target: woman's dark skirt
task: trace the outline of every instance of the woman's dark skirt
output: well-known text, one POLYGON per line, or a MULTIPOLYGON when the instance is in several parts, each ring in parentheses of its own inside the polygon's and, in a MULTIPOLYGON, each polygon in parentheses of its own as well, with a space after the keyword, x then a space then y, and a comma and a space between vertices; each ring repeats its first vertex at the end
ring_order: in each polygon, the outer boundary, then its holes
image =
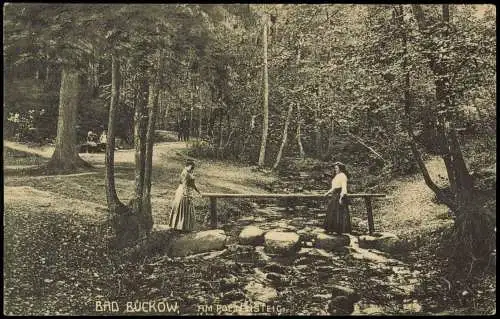
POLYGON ((169 222, 169 226, 174 229, 187 232, 194 230, 195 220, 194 205, 191 196, 184 196, 184 186, 181 184, 177 190, 175 197, 173 201, 172 206, 169 222))
POLYGON ((326 232, 330 233, 335 232, 340 234, 343 233, 351 233, 351 223, 349 209, 346 196, 344 196, 341 203, 339 203, 341 189, 335 189, 328 204, 327 209, 326 217, 324 227, 326 232))

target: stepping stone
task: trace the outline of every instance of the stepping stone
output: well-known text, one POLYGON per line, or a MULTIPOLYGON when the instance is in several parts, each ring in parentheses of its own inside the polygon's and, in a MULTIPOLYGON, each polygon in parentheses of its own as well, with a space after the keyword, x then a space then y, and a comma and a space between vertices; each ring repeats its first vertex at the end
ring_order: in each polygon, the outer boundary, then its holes
POLYGON ((169 251, 168 255, 172 257, 180 257, 216 250, 220 250, 225 249, 227 238, 223 230, 209 230, 207 231, 195 232, 186 234, 172 240, 169 246, 169 251))
POLYGON ((390 253, 405 252, 408 248, 406 241, 400 239, 394 234, 386 232, 382 232, 380 233, 374 233, 372 236, 368 235, 364 235, 359 237, 359 248, 371 248, 379 250, 385 252, 390 253))
POLYGON ((315 246, 317 248, 323 249, 327 251, 333 251, 348 245, 350 244, 350 239, 348 236, 342 235, 337 235, 319 234, 316 239, 315 246))
POLYGON ((240 244, 247 245, 262 245, 264 242, 264 237, 265 231, 258 227, 254 226, 248 226, 243 229, 239 235, 238 240, 240 244))
POLYGON ((299 236, 294 232, 281 232, 271 231, 266 233, 264 237, 264 244, 266 252, 280 255, 287 255, 291 254, 296 253, 299 247, 299 236))

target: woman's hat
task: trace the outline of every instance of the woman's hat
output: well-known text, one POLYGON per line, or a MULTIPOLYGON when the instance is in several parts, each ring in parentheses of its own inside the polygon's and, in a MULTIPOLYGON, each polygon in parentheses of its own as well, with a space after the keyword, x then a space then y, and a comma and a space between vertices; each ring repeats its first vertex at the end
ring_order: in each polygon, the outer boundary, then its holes
POLYGON ((335 166, 336 165, 345 167, 345 164, 339 161, 336 162, 332 165, 335 166))

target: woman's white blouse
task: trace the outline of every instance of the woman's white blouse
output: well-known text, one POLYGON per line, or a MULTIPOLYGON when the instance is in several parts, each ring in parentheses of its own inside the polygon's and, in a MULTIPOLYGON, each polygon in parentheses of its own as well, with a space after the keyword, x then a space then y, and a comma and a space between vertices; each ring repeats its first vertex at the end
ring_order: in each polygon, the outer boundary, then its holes
POLYGON ((341 173, 336 174, 331 183, 332 185, 332 190, 337 188, 341 188, 341 196, 345 194, 347 194, 347 177, 344 173, 340 172, 341 173))

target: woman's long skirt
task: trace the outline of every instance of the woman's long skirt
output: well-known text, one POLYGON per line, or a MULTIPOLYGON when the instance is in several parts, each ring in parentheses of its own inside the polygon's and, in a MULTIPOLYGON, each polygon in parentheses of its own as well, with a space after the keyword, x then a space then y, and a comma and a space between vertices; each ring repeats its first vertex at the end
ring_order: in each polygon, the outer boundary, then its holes
POLYGON ((342 199, 342 203, 343 204, 339 203, 341 189, 337 189, 333 191, 333 195, 328 203, 326 217, 324 227, 326 232, 347 233, 351 233, 351 223, 349 209, 346 196, 342 199))
POLYGON ((170 217, 169 225, 171 228, 183 231, 193 231, 195 223, 194 212, 194 207, 192 199, 190 196, 184 196, 184 186, 180 185, 177 190, 173 201, 172 206, 170 217))

